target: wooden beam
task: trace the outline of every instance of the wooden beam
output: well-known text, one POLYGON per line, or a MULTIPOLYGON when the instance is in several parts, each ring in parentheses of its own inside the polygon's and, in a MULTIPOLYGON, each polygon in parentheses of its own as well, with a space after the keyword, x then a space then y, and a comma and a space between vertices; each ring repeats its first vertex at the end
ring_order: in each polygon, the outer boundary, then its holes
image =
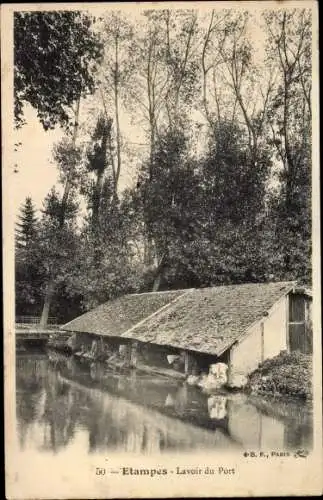
POLYGON ((264 323, 262 320, 260 324, 261 334, 261 362, 265 361, 264 360, 264 341, 265 343, 264 334, 264 323))
POLYGON ((184 351, 184 369, 185 375, 188 375, 189 371, 189 353, 186 351, 184 351))

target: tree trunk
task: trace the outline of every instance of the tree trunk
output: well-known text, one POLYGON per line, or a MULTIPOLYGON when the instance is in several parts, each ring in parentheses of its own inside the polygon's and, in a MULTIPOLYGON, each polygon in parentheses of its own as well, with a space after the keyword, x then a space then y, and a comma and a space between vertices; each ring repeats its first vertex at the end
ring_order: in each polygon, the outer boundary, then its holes
POLYGON ((40 326, 42 327, 46 327, 48 323, 49 313, 53 295, 54 293, 54 285, 53 281, 50 281, 47 286, 46 289, 43 308, 42 311, 40 322, 40 326))
POLYGON ((165 261, 166 253, 164 253, 161 258, 157 268, 153 284, 152 289, 153 293, 154 292, 158 291, 162 280, 165 265, 165 261))
POLYGON ((106 162, 107 144, 109 131, 108 128, 105 128, 101 141, 102 163, 96 171, 97 178, 93 198, 92 221, 92 226, 95 231, 99 226, 100 207, 101 205, 102 191, 104 174, 106 167, 106 162))
POLYGON ((159 270, 157 274, 154 279, 152 290, 154 292, 158 291, 161 283, 162 275, 162 270, 159 270))
MULTIPOLYGON (((65 217, 68 200, 69 195, 72 185, 72 181, 74 170, 75 165, 71 165, 69 171, 66 181, 63 194, 61 206, 60 228, 62 228, 65 222, 65 217)), ((74 129, 73 134, 72 145, 74 149, 76 142, 79 123, 78 124, 79 119, 80 98, 79 98, 76 105, 75 118, 74 129)))
MULTIPOLYGON (((55 280, 53 275, 51 273, 46 289, 40 323, 43 328, 47 326, 50 309, 55 289, 55 280)), ((59 231, 63 228, 65 221, 66 209, 67 207, 69 194, 72 186, 73 169, 73 165, 71 165, 67 178, 62 199, 61 207, 61 211, 59 223, 59 231)), ((76 104, 75 119, 72 144, 74 149, 75 147, 79 123, 80 96, 76 104)))
POLYGON ((152 268, 153 264, 154 264, 153 253, 153 243, 151 235, 149 233, 148 226, 149 225, 145 223, 145 231, 146 237, 144 243, 144 263, 146 268, 148 269, 152 268))
POLYGON ((114 99, 115 109, 116 131, 117 153, 117 166, 115 183, 115 187, 116 191, 121 170, 121 139, 119 117, 119 66, 118 39, 118 35, 116 35, 115 42, 115 62, 114 85, 114 99))

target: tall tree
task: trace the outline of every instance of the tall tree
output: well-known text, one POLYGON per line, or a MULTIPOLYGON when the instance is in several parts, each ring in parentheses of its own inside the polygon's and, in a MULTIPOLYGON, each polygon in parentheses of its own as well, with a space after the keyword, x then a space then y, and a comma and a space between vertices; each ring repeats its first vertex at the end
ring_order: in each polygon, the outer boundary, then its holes
MULTIPOLYGON (((23 102, 29 102, 37 111, 38 117, 45 130, 58 124, 67 128, 69 133, 73 122, 71 143, 63 155, 56 151, 58 164, 63 174, 64 190, 60 205, 59 227, 57 231, 63 231, 65 222, 66 213, 70 198, 76 173, 78 153, 76 149, 76 144, 79 125, 79 113, 81 97, 95 90, 94 73, 96 63, 100 61, 102 53, 102 45, 97 35, 93 31, 91 26, 93 19, 87 14, 77 11, 51 11, 46 12, 20 12, 16 14, 14 20, 15 54, 14 86, 15 94, 15 118, 17 128, 23 124, 23 102)), ((55 277, 50 276, 46 288, 43 312, 41 322, 45 324, 55 286, 55 277)))
POLYGON ((285 277, 297 277, 309 282, 311 278, 311 137, 312 120, 311 99, 311 11, 304 9, 290 9, 264 14, 268 37, 267 44, 267 58, 277 71, 277 80, 274 93, 270 101, 269 118, 271 137, 271 143, 275 149, 279 170, 278 177, 280 189, 274 202, 276 221, 276 235, 283 258, 280 272, 285 277))
POLYGON ((69 108, 82 96, 94 92, 94 81, 93 74, 95 63, 100 61, 102 46, 98 38, 91 28, 93 20, 89 15, 79 11, 63 11, 25 12, 14 13, 14 78, 15 118, 16 126, 20 127, 24 122, 23 115, 23 105, 27 102, 36 109, 39 119, 45 130, 58 124, 62 126, 68 126, 70 122, 69 108))
POLYGON ((100 94, 101 102, 100 106, 104 106, 107 122, 113 117, 113 127, 110 134, 108 143, 110 160, 112 165, 113 177, 115 188, 115 197, 118 192, 118 187, 124 156, 125 136, 122 131, 121 119, 124 114, 124 104, 127 94, 127 87, 135 68, 131 55, 132 54, 133 34, 133 24, 119 11, 110 11, 103 15, 102 33, 101 34, 105 49, 104 56, 100 69, 100 94))
POLYGON ((195 240, 200 241, 199 258, 191 259, 191 264, 200 275, 201 279, 208 283, 252 281, 256 278, 260 280, 266 279, 268 273, 267 266, 267 254, 261 255, 263 248, 260 244, 265 218, 265 196, 271 165, 269 148, 263 149, 258 148, 258 161, 256 169, 248 144, 246 131, 243 127, 224 122, 213 132, 209 151, 200 163, 199 176, 199 186, 196 203, 199 208, 196 218, 195 240))
MULTIPOLYGON (((91 222, 92 228, 95 232, 99 227, 100 209, 103 196, 108 194, 106 189, 104 193, 105 175, 108 165, 108 143, 111 147, 111 139, 112 119, 110 118, 106 119, 105 114, 100 114, 97 120, 96 126, 91 138, 91 142, 87 150, 87 163, 86 165, 88 172, 93 173, 95 177, 90 183, 84 191, 89 201, 89 207, 91 210, 91 222)), ((113 186, 112 193, 112 198, 116 197, 115 185, 112 181, 113 175, 113 167, 110 173, 109 180, 113 186)))
POLYGON ((64 226, 61 225, 62 197, 54 187, 46 197, 43 204, 42 215, 37 250, 43 271, 44 278, 42 283, 43 305, 41 319, 41 325, 46 326, 50 311, 58 289, 65 283, 73 268, 73 261, 77 247, 76 217, 78 206, 76 201, 70 196, 64 211, 64 226))
POLYGON ((269 148, 258 151, 258 167, 254 168, 244 127, 223 123, 212 134, 212 142, 207 153, 199 159, 191 157, 187 139, 179 130, 175 136, 173 132, 168 132, 157 145, 154 160, 154 176, 152 182, 142 177, 139 188, 142 198, 146 219, 152 232, 156 247, 157 264, 153 276, 153 289, 160 287, 195 286, 269 279, 272 267, 269 261, 270 249, 266 249, 264 233, 267 228, 264 213, 266 187, 271 165, 269 148))
POLYGON ((198 88, 198 65, 196 49, 197 41, 197 29, 198 23, 196 10, 156 10, 152 9, 144 12, 145 21, 139 25, 133 51, 133 55, 136 66, 136 72, 128 87, 130 98, 141 111, 144 121, 147 125, 146 129, 150 144, 150 154, 153 154, 154 143, 158 138, 159 130, 171 128, 183 128, 190 116, 198 88))
POLYGON ((198 64, 196 58, 195 49, 194 45, 197 32, 197 10, 172 11, 168 9, 164 12, 165 32, 165 55, 166 71, 169 79, 169 83, 165 99, 166 114, 168 119, 168 128, 174 128, 183 127, 190 115, 189 109, 192 105, 194 100, 197 80, 197 72, 198 64))
POLYGON ((179 253, 179 240, 185 225, 184 221, 187 215, 187 197, 194 197, 194 192, 191 184, 192 180, 187 158, 188 154, 187 137, 181 129, 175 129, 160 134, 155 146, 151 167, 151 176, 147 172, 147 166, 143 165, 137 190, 142 204, 142 213, 146 235, 154 242, 153 251, 154 260, 148 269, 152 279, 152 286, 154 290, 158 290, 164 280, 166 275, 180 258, 179 253))
MULTIPOLYGON (((180 10, 176 11, 151 9, 144 12, 144 22, 138 28, 134 50, 134 58, 137 70, 128 87, 129 91, 128 101, 132 102, 141 117, 140 124, 144 123, 144 128, 149 146, 149 161, 142 162, 146 171, 144 185, 149 192, 149 182, 154 183, 154 169, 156 165, 156 157, 160 152, 161 144, 170 139, 169 130, 173 131, 174 137, 178 136, 179 131, 189 128, 190 119, 198 86, 197 77, 196 41, 197 25, 197 13, 193 10, 180 10)), ((155 265, 159 268, 159 263, 157 244, 154 240, 147 214, 144 210, 144 218, 146 240, 145 245, 145 258, 146 264, 150 269, 155 259, 155 265)))
POLYGON ((137 258, 136 237, 134 229, 136 222, 132 213, 130 204, 121 202, 104 204, 104 197, 100 209, 100 223, 94 233, 90 224, 84 226, 81 232, 78 246, 77 259, 67 279, 67 291, 72 295, 78 294, 81 298, 83 308, 88 309, 117 296, 126 293, 137 291, 141 288, 143 271, 141 263, 137 258))
MULTIPOLYGON (((55 146, 53 152, 54 159, 58 166, 60 173, 60 182, 64 187, 61 199, 56 199, 55 203, 56 208, 55 221, 56 221, 55 230, 57 233, 57 238, 64 240, 66 222, 68 224, 70 207, 71 203, 73 204, 73 197, 80 178, 80 168, 81 153, 80 149, 76 147, 76 142, 78 127, 79 103, 78 101, 75 120, 74 130, 72 139, 66 138, 55 146)), ((52 298, 55 292, 55 284, 56 280, 55 275, 57 267, 53 266, 49 274, 45 288, 44 297, 44 305, 41 320, 41 325, 46 326, 52 298)))
POLYGON ((22 246, 26 247, 32 242, 35 237, 37 233, 37 221, 36 210, 31 197, 27 196, 24 203, 20 209, 20 213, 18 216, 19 221, 16 225, 16 242, 18 246, 22 246))
POLYGON ((36 210, 31 197, 27 197, 21 208, 18 217, 19 221, 16 226, 16 234, 15 240, 16 244, 15 251, 15 292, 16 314, 21 315, 39 315, 41 297, 40 290, 43 276, 39 262, 37 250, 37 245, 39 234, 39 222, 36 216, 36 210))
POLYGON ((244 125, 247 133, 247 138, 250 154, 256 168, 258 149, 263 148, 268 105, 273 88, 273 81, 272 74, 267 75, 266 71, 255 62, 254 51, 249 34, 250 25, 254 20, 250 11, 227 12, 227 11, 216 13, 212 11, 202 51, 203 87, 203 103, 206 116, 212 129, 214 129, 214 123, 224 121, 244 125), (212 93, 215 106, 211 107, 212 93), (211 83, 208 76, 213 73, 211 83), (209 90, 213 85, 213 93, 209 90))

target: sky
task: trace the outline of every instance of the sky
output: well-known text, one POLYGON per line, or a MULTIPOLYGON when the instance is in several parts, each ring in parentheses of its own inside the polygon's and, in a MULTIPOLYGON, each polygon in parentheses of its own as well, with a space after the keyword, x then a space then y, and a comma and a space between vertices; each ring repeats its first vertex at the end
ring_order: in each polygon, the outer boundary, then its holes
MULTIPOLYGON (((37 113, 30 105, 26 104, 24 110, 24 117, 27 123, 22 128, 14 132, 14 139, 15 143, 21 143, 17 148, 14 154, 11 171, 11 181, 12 197, 11 201, 15 215, 19 214, 20 208, 28 196, 31 197, 37 210, 41 209, 43 201, 53 185, 60 190, 58 183, 58 170, 52 158, 52 151, 54 144, 61 140, 64 136, 64 131, 58 127, 53 130, 45 131, 37 118, 37 113)), ((135 164, 130 164, 127 162, 124 166, 120 181, 120 188, 131 186, 137 170, 135 164)), ((132 131, 130 139, 134 141, 133 148, 142 149, 140 145, 143 140, 142 134, 137 129, 132 131)), ((121 119, 121 127, 129 129, 129 121, 125 115, 121 119)))
POLYGON ((58 177, 58 172, 56 167, 51 160, 51 150, 54 143, 60 139, 64 135, 60 129, 52 130, 45 132, 37 118, 35 110, 29 106, 25 105, 25 118, 27 123, 20 130, 15 132, 15 141, 21 143, 14 155, 14 171, 12 177, 12 186, 13 190, 15 211, 17 211, 27 196, 31 196, 37 208, 42 207, 42 201, 52 186, 57 183, 58 177))

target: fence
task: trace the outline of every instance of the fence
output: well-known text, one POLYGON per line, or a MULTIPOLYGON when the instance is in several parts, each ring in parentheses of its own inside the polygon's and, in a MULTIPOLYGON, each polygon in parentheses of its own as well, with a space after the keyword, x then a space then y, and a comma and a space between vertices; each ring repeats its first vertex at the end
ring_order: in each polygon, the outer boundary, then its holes
MULTIPOLYGON (((16 321, 15 319, 16 324, 22 324, 35 325, 40 324, 40 317, 36 316, 16 316, 16 321)), ((57 325, 57 318, 53 317, 49 317, 47 323, 49 325, 57 325)))

